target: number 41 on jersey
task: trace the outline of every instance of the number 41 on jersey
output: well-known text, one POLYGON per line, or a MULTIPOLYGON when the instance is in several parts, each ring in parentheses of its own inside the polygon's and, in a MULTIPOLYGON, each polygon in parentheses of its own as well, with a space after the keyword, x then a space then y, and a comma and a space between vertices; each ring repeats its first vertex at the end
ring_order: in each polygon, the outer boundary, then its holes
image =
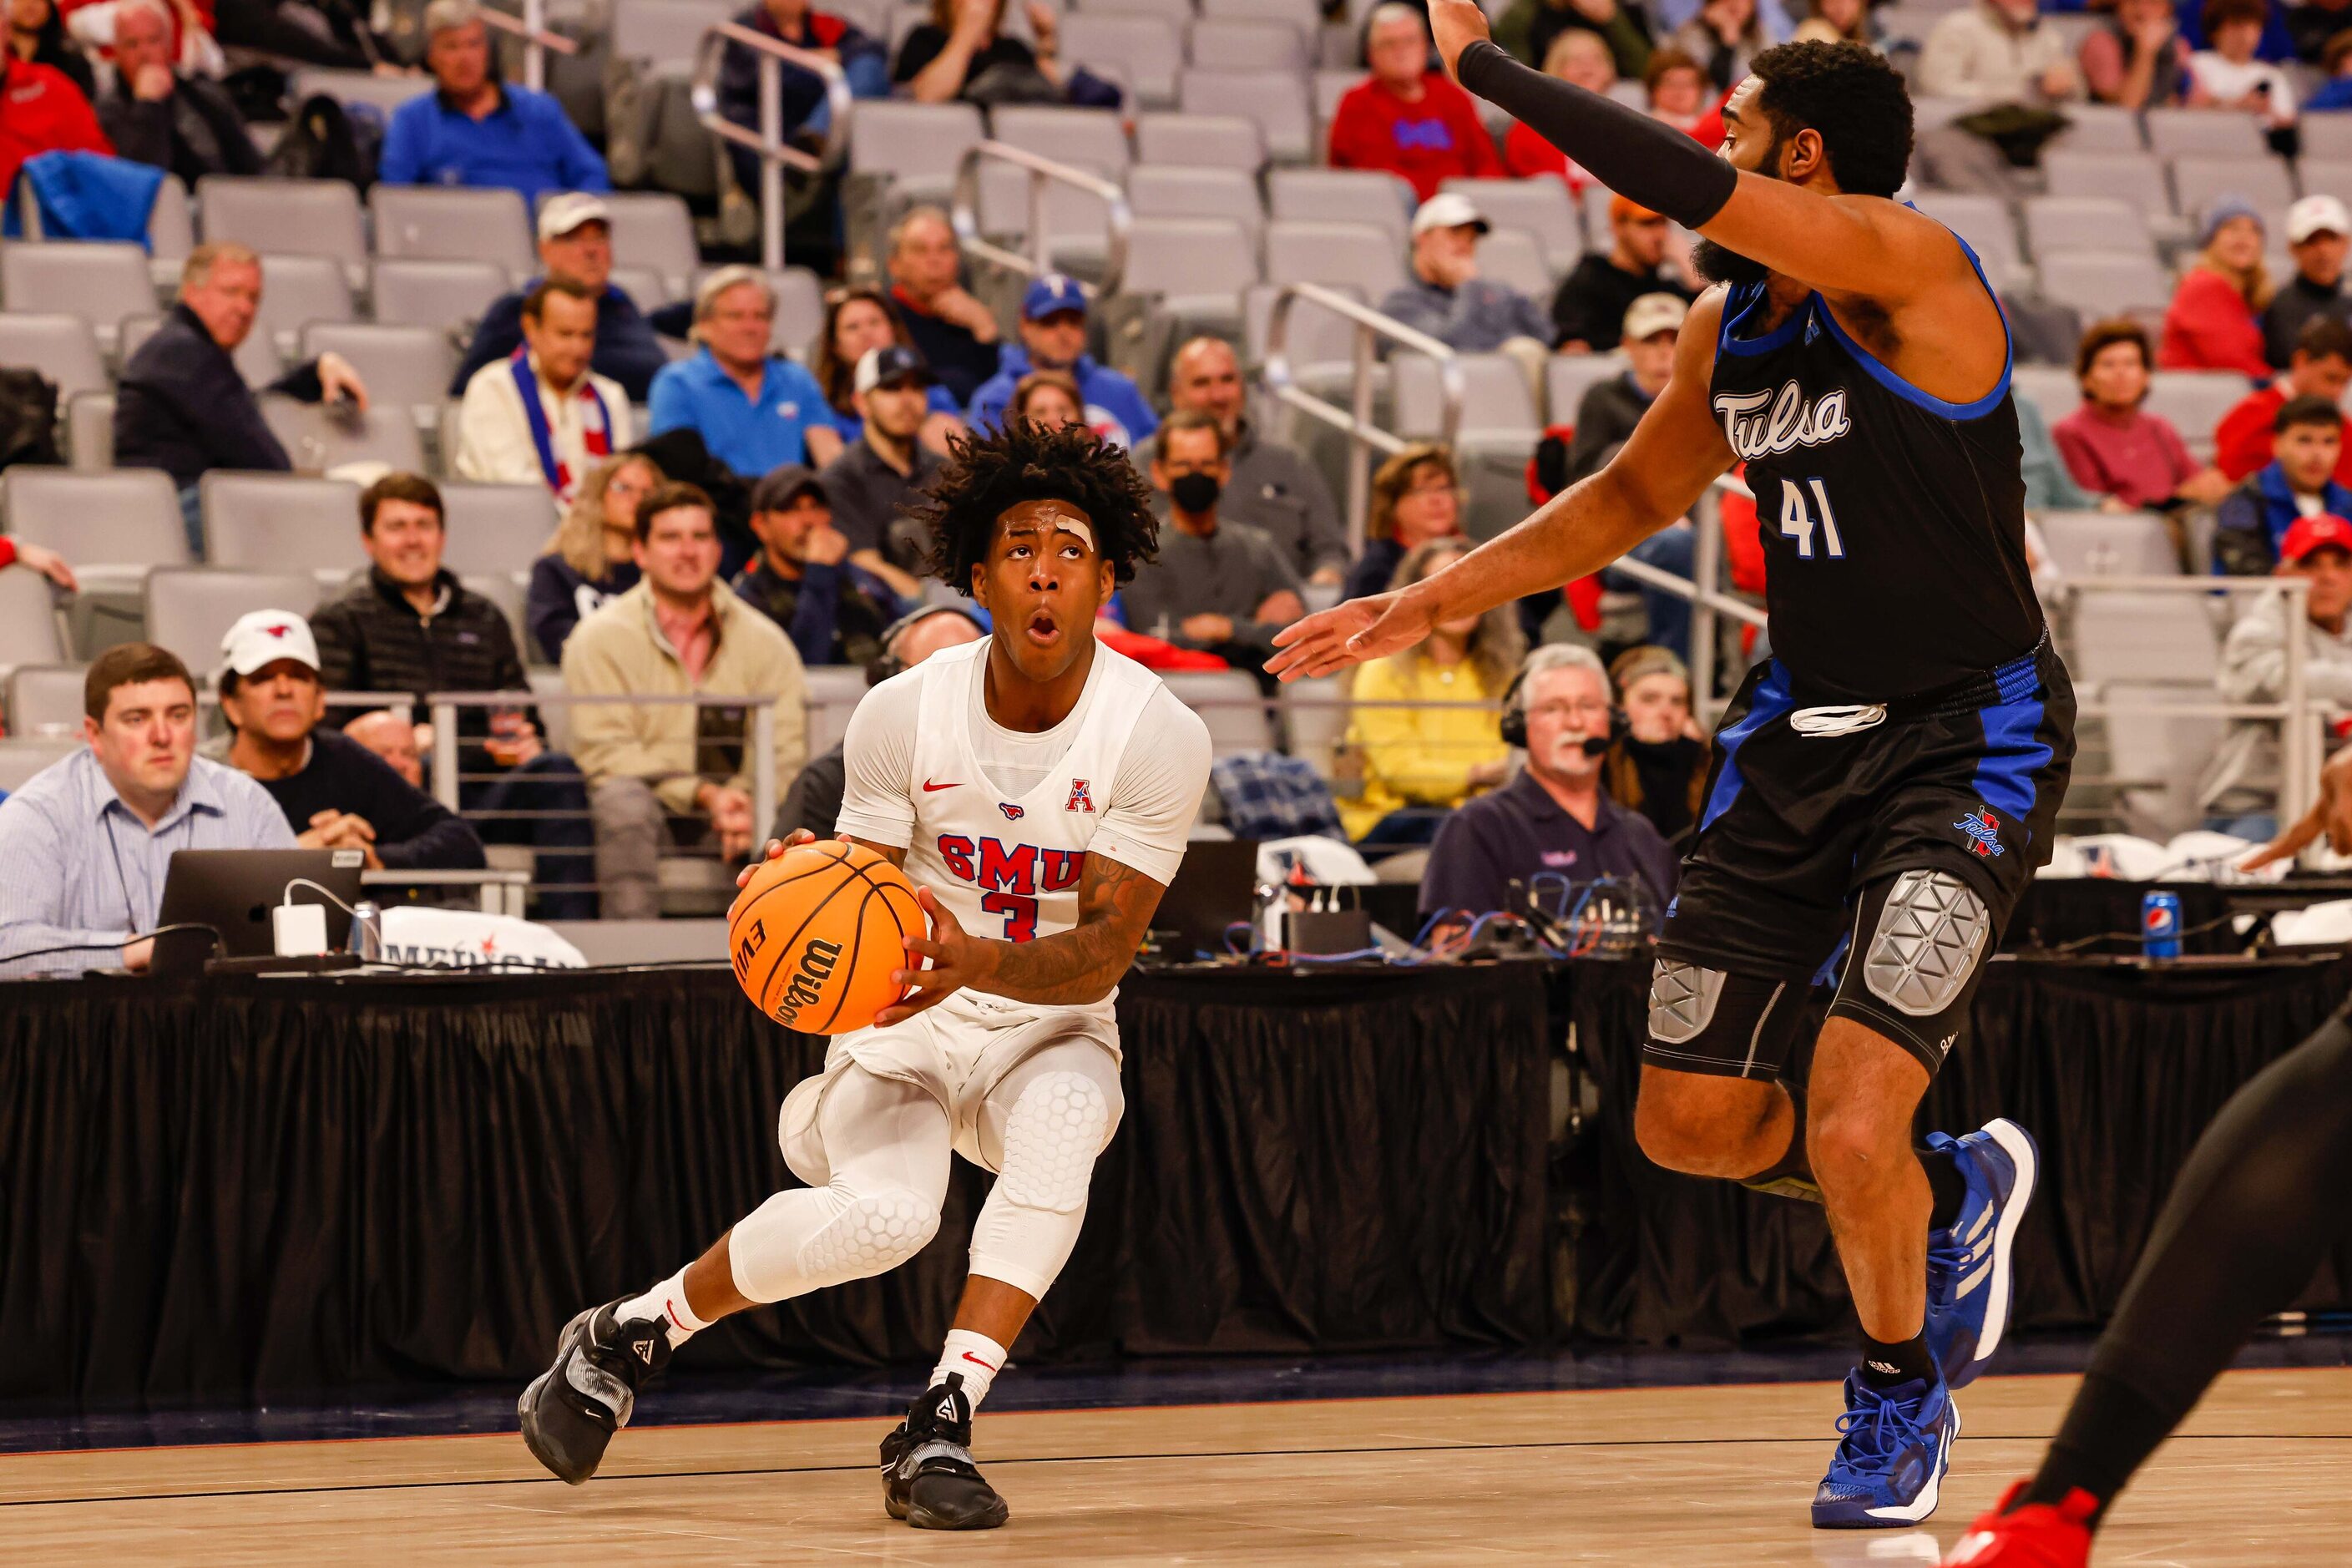
POLYGON ((1806 480, 1814 506, 1809 510, 1805 495, 1794 479, 1784 479, 1779 528, 1783 536, 1796 540, 1799 559, 1815 559, 1815 533, 1818 526, 1822 554, 1831 559, 1843 559, 1845 552, 1822 479, 1817 477, 1806 480))

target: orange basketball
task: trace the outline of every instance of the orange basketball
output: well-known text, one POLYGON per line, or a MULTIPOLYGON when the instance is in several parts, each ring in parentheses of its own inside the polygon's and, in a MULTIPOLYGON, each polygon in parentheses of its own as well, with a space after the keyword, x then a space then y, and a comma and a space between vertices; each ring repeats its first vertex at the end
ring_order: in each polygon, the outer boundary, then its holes
POLYGON ((929 931, 911 884, 887 858, 871 849, 839 839, 803 844, 760 865, 730 910, 730 953, 736 978, 757 1007, 784 1026, 808 1033, 835 1035, 861 1029, 903 994, 890 974, 908 963, 902 939, 929 931))

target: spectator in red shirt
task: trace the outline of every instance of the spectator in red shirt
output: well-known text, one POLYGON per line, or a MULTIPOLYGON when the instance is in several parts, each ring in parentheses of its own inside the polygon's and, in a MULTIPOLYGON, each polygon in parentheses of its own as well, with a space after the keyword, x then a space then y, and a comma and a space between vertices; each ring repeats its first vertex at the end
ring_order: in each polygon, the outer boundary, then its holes
POLYGON ((2273 292, 2263 263, 2264 230, 2261 217, 2251 205, 2237 197, 2222 197, 2206 212, 2200 234, 2202 247, 2196 262, 2183 277, 2165 316, 2158 364, 2167 370, 2233 370, 2258 379, 2270 375, 2258 317, 2273 292))
MULTIPOLYGON (((1555 36, 1542 63, 1546 73, 1605 97, 1617 81, 1612 50, 1597 33, 1572 27, 1555 36)), ((1587 172, 1526 124, 1514 121, 1507 135, 1503 157, 1510 175, 1524 178, 1549 175, 1565 181, 1572 195, 1579 195, 1594 182, 1587 172)))
POLYGON ((2228 491, 2230 484, 2210 468, 2200 471, 2170 421, 2143 409, 2150 381, 2150 347, 2146 331, 2129 319, 2095 322, 2078 346, 2075 369, 2084 401, 2075 411, 2053 425, 2051 435, 2076 483, 2102 499, 2102 510, 2167 507, 2177 502, 2215 503, 2228 491))
POLYGON ((1426 202, 1448 177, 1504 177, 1507 172, 1471 97, 1438 71, 1428 69, 1429 38, 1422 14, 1403 4, 1384 4, 1372 12, 1367 36, 1367 56, 1372 74, 1341 98, 1328 132, 1328 162, 1332 167, 1381 170, 1401 175, 1413 185, 1418 201, 1426 202))
MULTIPOLYGON (((2273 460, 2276 416, 2286 403, 2297 397, 2316 396, 2336 405, 2352 379, 2352 328, 2336 317, 2315 317, 2299 333, 2286 371, 2269 385, 2250 395, 2224 415, 2215 430, 2216 466, 2232 484, 2265 468, 2273 460)), ((2336 470, 2338 482, 2352 488, 2352 427, 2344 431, 2346 447, 2336 470)))
POLYGON ((28 158, 50 151, 82 151, 110 154, 115 151, 100 127, 91 105, 69 79, 54 68, 16 58, 11 51, 0 48, 0 201, 13 195, 13 184, 19 168, 28 158))

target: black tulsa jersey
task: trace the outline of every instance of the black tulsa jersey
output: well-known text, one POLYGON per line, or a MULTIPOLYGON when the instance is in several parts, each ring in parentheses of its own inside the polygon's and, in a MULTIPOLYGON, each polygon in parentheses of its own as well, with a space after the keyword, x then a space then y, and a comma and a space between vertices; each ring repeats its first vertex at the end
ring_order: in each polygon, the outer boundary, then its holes
POLYGON ((1999 384, 1972 405, 1947 404, 1906 384, 1846 333, 1817 292, 1768 332, 1763 284, 1727 291, 1709 399, 1754 492, 1767 567, 1770 643, 1802 690, 1843 702, 1878 702, 1937 689, 2031 653, 2044 632, 2025 556, 2019 428, 2007 361, 1999 384))

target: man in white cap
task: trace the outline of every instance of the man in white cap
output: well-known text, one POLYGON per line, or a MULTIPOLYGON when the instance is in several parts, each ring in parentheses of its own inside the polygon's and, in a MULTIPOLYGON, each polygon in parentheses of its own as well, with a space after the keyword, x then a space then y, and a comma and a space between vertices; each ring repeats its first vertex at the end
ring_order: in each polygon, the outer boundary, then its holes
MULTIPOLYGON (((609 208, 591 193, 570 193, 551 198, 540 214, 537 228, 542 279, 562 279, 585 288, 597 300, 597 316, 592 369, 619 384, 635 402, 646 400, 654 375, 668 362, 652 325, 627 293, 609 282, 614 262, 609 208)), ((450 387, 451 396, 462 396, 467 384, 483 365, 511 356, 523 342, 520 320, 521 303, 541 279, 531 279, 493 302, 483 316, 450 387)))
POLYGON ((2285 369, 2304 326, 2320 314, 2352 321, 2352 298, 2347 298, 2343 281, 2348 248, 2352 248, 2352 216, 2342 201, 2330 195, 2312 195, 2294 202, 2286 212, 2285 232, 2296 270, 2294 276, 2280 288, 2262 314, 2265 358, 2275 368, 2285 369))
POLYGON ((1555 337, 1554 322, 1534 300, 1504 284, 1479 277, 1475 246, 1489 226, 1470 198, 1456 192, 1441 192, 1422 204, 1412 223, 1412 279, 1381 301, 1380 310, 1464 353, 1507 352, 1524 364, 1540 397, 1540 379, 1555 337))
POLYGON ((606 164, 551 95, 499 81, 488 27, 477 0, 435 0, 425 9, 425 61, 437 90, 407 100, 389 117, 378 175, 384 184, 501 187, 518 190, 528 204, 548 191, 611 189, 606 164))
POLYGON ((327 705, 315 639, 304 617, 286 612, 262 609, 241 616, 224 637, 217 689, 233 736, 224 760, 258 783, 276 801, 303 847, 359 849, 370 869, 472 869, 486 864, 482 842, 469 825, 404 779, 372 752, 331 729, 320 727, 327 705))

